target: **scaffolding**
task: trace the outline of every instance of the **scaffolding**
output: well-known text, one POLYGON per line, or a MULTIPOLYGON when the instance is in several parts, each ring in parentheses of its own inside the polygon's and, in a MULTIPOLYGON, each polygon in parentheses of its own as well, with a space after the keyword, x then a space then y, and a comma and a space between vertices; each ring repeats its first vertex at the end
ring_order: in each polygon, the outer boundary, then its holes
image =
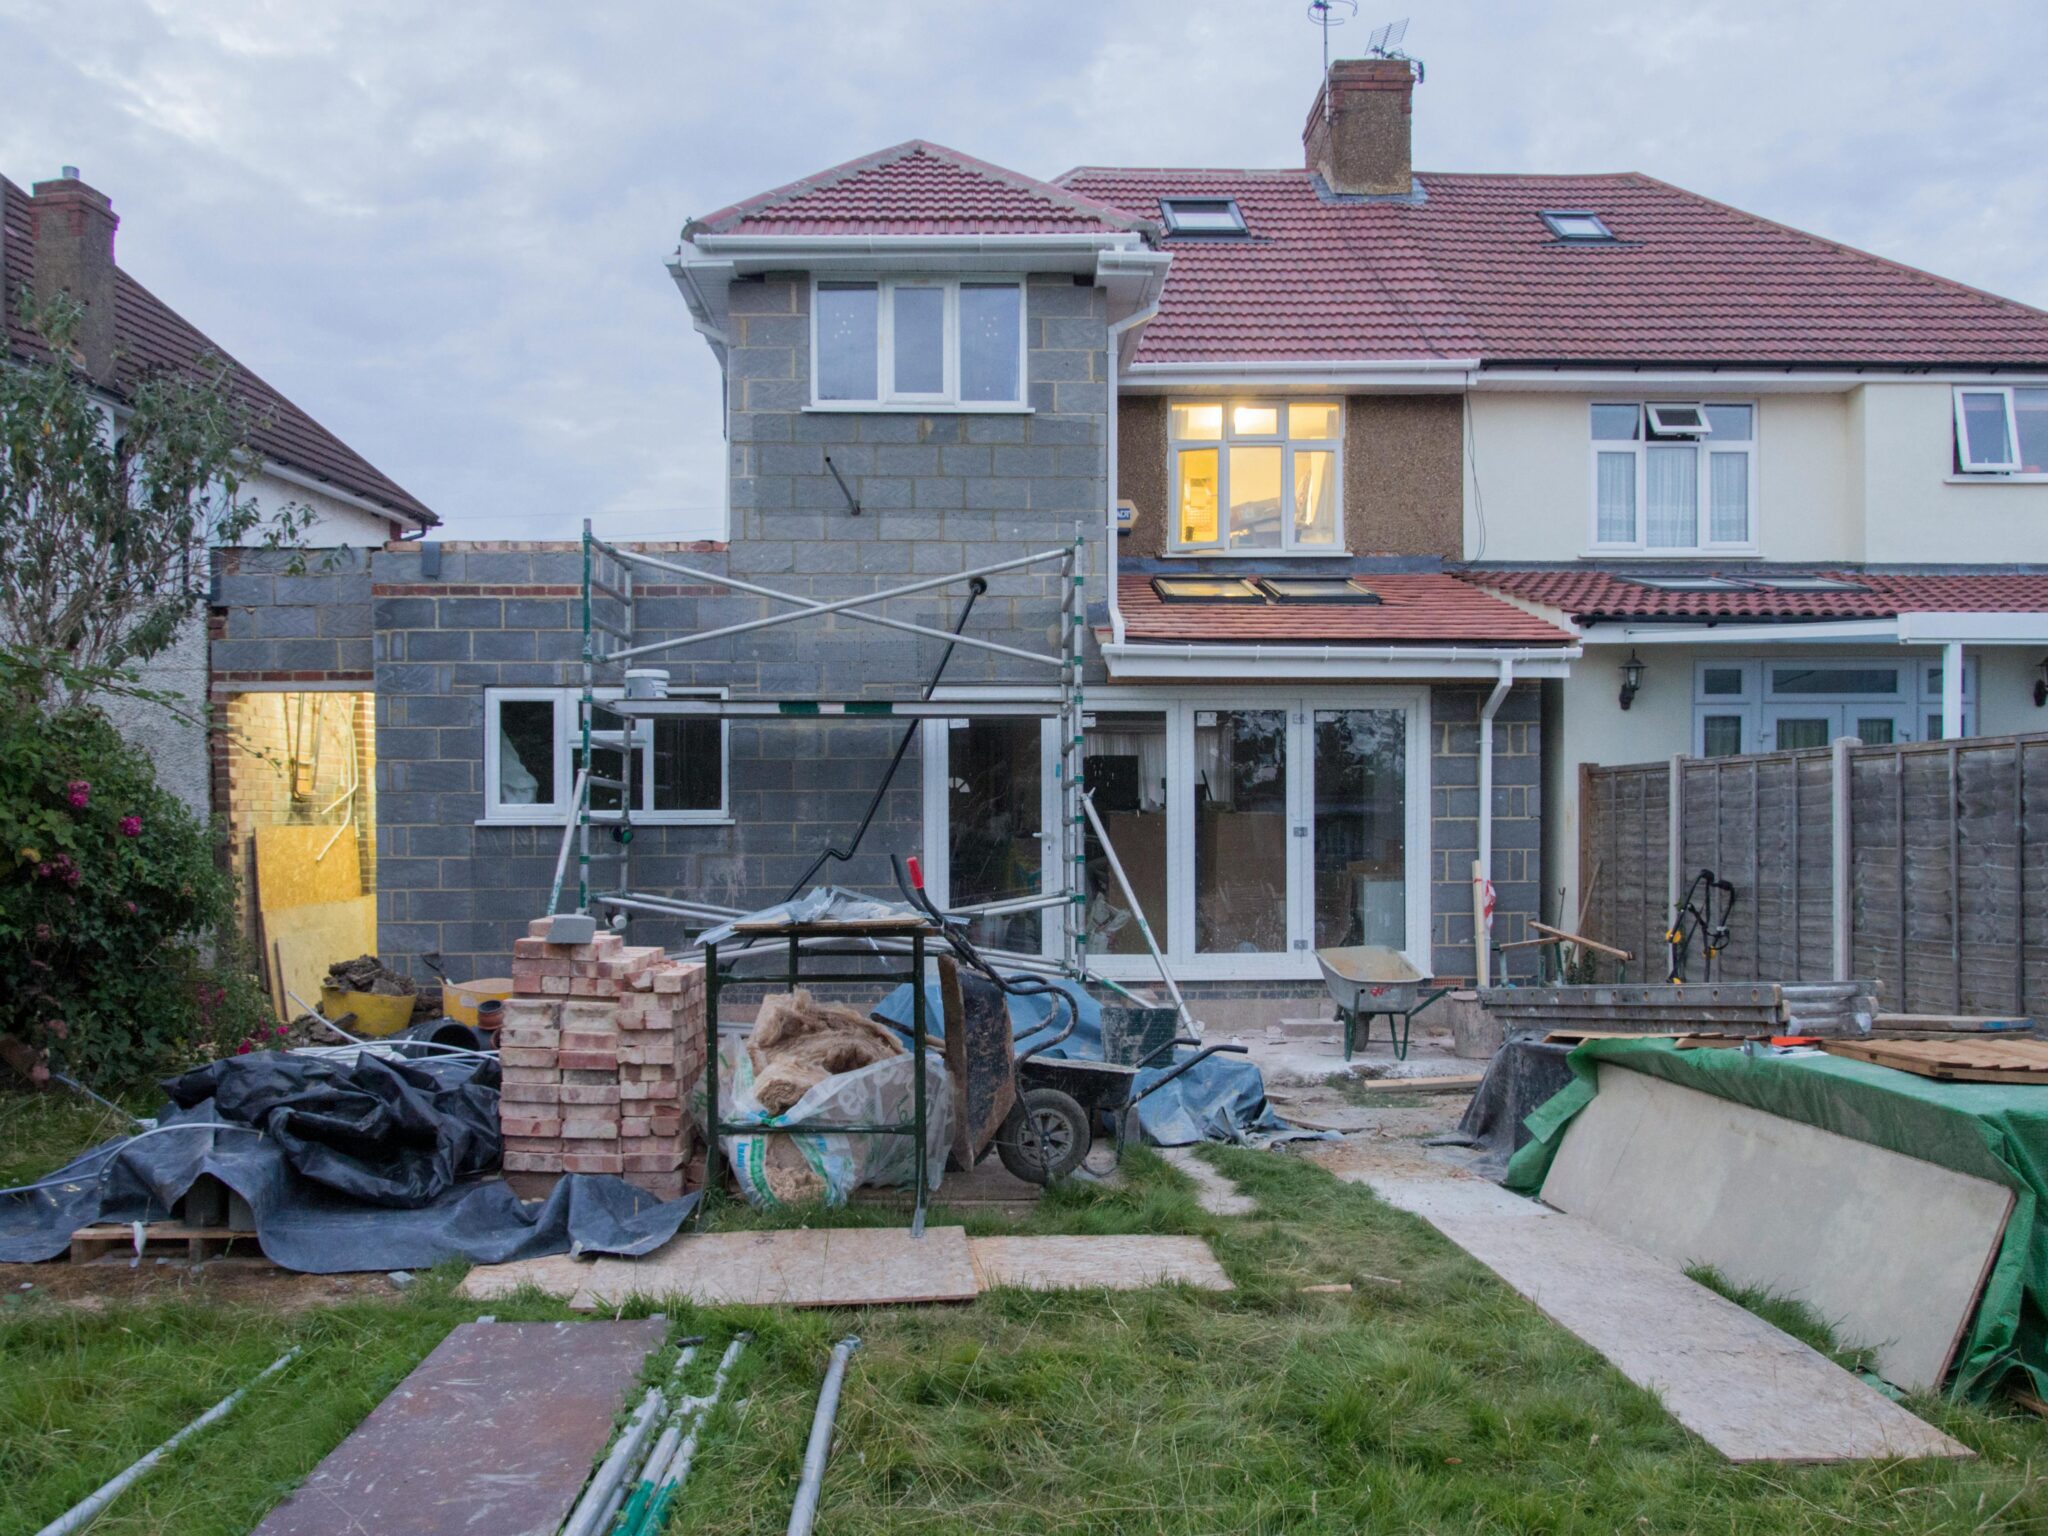
MULTIPOLYGON (((549 903, 549 913, 560 911, 570 859, 576 867, 574 912, 666 917, 702 929, 743 917, 741 910, 638 887, 632 877, 638 734, 642 723, 665 718, 803 722, 830 720, 1054 719, 1058 730, 1054 769, 1059 809, 1051 847, 1055 876, 1043 894, 948 907, 948 915, 964 919, 1046 911, 1059 916, 1057 955, 983 948, 990 962, 1021 973, 1063 976, 1132 996, 1126 989, 1088 970, 1087 839, 1092 831, 1185 1028, 1199 1032, 1083 783, 1085 546, 1079 523, 1068 544, 870 593, 822 602, 598 540, 586 519, 582 534, 580 757, 549 903), (800 621, 835 615, 1049 669, 1049 686, 1009 690, 1002 698, 806 698, 671 696, 668 690, 637 686, 624 669, 634 661, 800 621), (1045 566, 1056 566, 1059 610, 1055 648, 1045 652, 868 610, 875 605, 1045 566), (656 573, 789 605, 789 611, 649 641, 639 639, 636 624, 635 574, 656 573)), ((896 953, 899 941, 869 940, 860 943, 870 953, 896 953)), ((806 946, 843 947, 812 936, 806 946)))

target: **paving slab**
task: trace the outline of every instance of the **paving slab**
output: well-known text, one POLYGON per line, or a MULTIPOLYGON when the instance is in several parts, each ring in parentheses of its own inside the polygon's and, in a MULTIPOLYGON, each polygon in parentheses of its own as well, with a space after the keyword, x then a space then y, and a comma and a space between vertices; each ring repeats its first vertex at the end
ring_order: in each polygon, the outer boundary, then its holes
POLYGON ((1971 1450, 1927 1424, 1824 1356, 1663 1262, 1581 1220, 1507 1192, 1485 1180, 1408 1165, 1398 1170, 1351 1172, 1388 1203, 1420 1216, 1613 1364, 1625 1377, 1654 1393, 1678 1422, 1734 1462, 1826 1462, 1972 1456, 1971 1450))
POLYGON ((1215 1215, 1250 1215, 1257 1210, 1257 1201, 1239 1191, 1236 1185, 1190 1147, 1160 1148, 1161 1157, 1195 1184, 1197 1201, 1205 1211, 1215 1215))
POLYGON ((256 1529, 254 1536, 534 1536, 554 1536, 605 1446, 648 1356, 665 1342, 667 1323, 650 1321, 459 1325, 256 1529))

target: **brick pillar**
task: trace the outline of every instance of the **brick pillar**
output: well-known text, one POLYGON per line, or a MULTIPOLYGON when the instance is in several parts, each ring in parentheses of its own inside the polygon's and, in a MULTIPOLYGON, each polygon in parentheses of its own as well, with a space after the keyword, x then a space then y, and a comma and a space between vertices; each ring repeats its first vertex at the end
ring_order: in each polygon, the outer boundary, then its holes
POLYGON ((703 966, 670 960, 657 948, 629 947, 615 934, 600 934, 588 945, 548 944, 545 918, 514 944, 514 997, 507 1001, 501 1036, 503 1165, 507 1180, 525 1197, 544 1194, 563 1173, 611 1173, 662 1199, 678 1198, 689 1188, 695 1130, 685 1119, 690 1095, 704 1069, 705 990, 703 966))

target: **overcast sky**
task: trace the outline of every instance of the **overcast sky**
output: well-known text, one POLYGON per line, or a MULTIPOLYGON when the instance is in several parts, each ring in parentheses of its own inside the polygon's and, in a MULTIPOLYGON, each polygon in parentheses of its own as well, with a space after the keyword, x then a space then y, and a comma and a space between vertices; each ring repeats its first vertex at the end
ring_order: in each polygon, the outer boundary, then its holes
MULTIPOLYGON (((716 370, 663 266, 685 218, 870 150, 918 136, 1045 178, 1076 164, 1291 166, 1321 65, 1304 0, 859 0, 807 5, 799 0, 492 0, 0 0, 0 171, 24 186, 70 162, 115 202, 123 267, 444 516, 449 537, 549 537, 571 533, 586 513, 616 536, 678 537, 718 531, 722 469, 716 370)), ((1428 65, 1415 105, 1416 165, 1426 171, 1643 171, 1736 205, 2029 302, 2048 306, 2047 6, 2035 0, 1976 0, 1968 9, 1870 0, 1660 0, 1619 8, 1607 0, 1390 0, 1414 12, 1407 50, 1428 65)), ((1333 34, 1333 54, 1355 54, 1387 9, 1333 34)))

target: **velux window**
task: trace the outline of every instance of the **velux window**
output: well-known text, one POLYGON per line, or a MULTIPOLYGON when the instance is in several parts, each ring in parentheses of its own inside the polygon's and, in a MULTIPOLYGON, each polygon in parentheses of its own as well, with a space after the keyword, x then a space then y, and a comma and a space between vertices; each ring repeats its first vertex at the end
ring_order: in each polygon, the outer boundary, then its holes
POLYGON ((1955 390, 1956 464, 1963 473, 2004 474, 2048 474, 2048 387, 2002 387, 1962 388, 1955 390))
POLYGON ((1174 490, 1174 547, 1185 550, 1338 552, 1340 547, 1342 410, 1335 401, 1236 400, 1175 402, 1169 406, 1169 447, 1174 490))
POLYGON ((813 402, 820 405, 847 404, 1020 405, 1024 398, 1024 292, 1016 280, 902 278, 873 280, 818 280, 813 294, 813 402))
POLYGON ((1593 467, 1593 548, 1603 551, 1683 551, 1746 550, 1755 547, 1755 406, 1747 403, 1595 403, 1591 408, 1593 467))
MULTIPOLYGON (((517 823, 560 823, 570 816, 583 742, 579 717, 580 689, 513 688, 485 692, 485 820, 517 823)), ((723 720, 679 717, 626 721, 599 710, 595 715, 591 753, 596 777, 622 779, 620 752, 630 738, 635 754, 633 773, 635 819, 653 823, 719 820, 726 816, 726 726, 723 720)), ((590 801, 594 820, 617 817, 619 790, 595 786, 590 801)), ((600 690, 600 697, 617 697, 617 690, 600 690)))
POLYGON ((1176 235, 1244 235, 1248 231, 1243 215, 1235 200, 1224 198, 1182 198, 1162 198, 1160 206, 1168 233, 1176 235))

